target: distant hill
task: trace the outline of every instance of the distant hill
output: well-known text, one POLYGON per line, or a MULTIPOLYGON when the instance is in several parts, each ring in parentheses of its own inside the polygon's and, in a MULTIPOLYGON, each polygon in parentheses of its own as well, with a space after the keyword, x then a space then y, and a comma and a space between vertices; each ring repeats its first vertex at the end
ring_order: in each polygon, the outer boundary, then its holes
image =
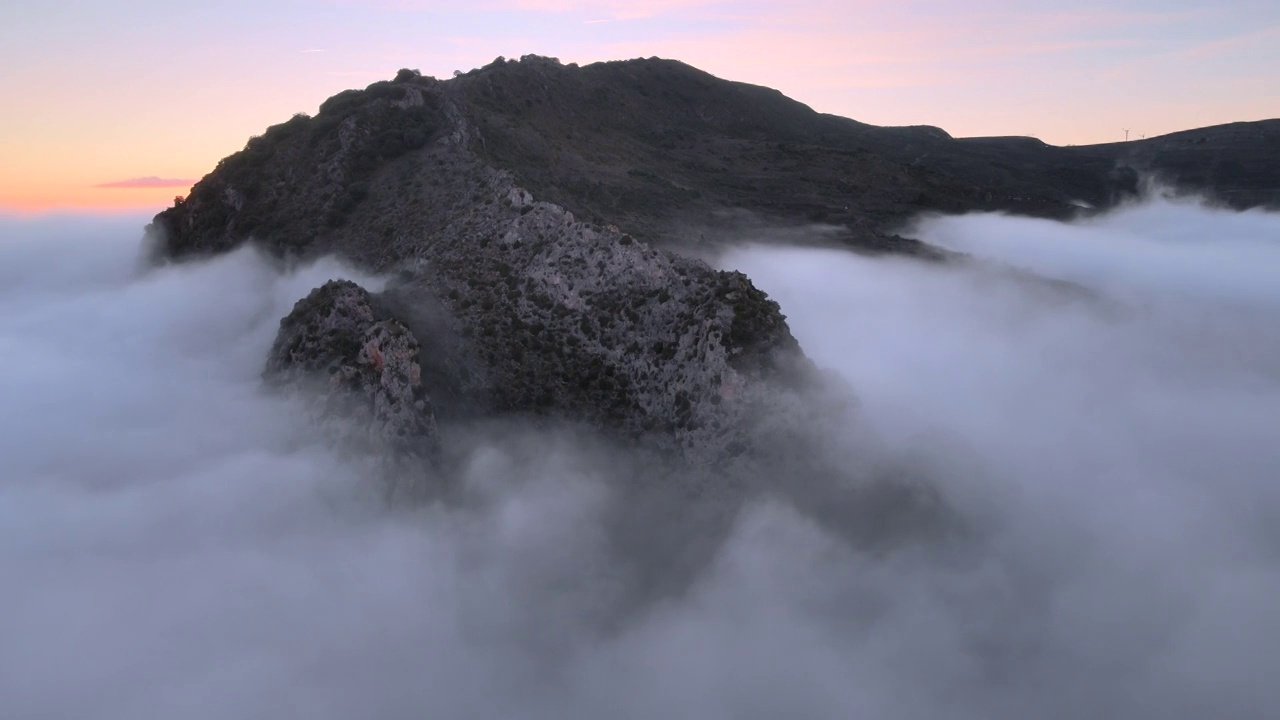
POLYGON ((1139 174, 1154 174, 1174 186, 1211 195, 1237 208, 1280 203, 1280 120, 1220 126, 1139 141, 1094 146, 1054 147, 1030 138, 955 139, 934 126, 878 127, 816 112, 772 89, 722 80, 679 62, 658 59, 600 63, 579 68, 534 60, 493 64, 452 80, 483 140, 477 150, 492 163, 511 170, 530 191, 593 220, 613 223, 648 239, 671 242, 723 209, 745 209, 774 221, 826 223, 848 229, 847 241, 870 247, 894 246, 886 231, 921 211, 959 212, 990 209, 1059 219, 1078 212, 1079 203, 1105 208, 1137 192, 1139 174))

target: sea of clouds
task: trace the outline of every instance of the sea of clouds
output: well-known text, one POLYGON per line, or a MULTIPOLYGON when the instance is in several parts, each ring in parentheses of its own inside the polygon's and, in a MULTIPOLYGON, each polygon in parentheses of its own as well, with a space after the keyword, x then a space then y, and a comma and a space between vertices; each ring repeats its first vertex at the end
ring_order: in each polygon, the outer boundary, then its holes
MULTIPOLYGON (((984 215, 922 219, 913 232, 970 259, 945 265, 776 246, 741 247, 720 258, 778 299, 805 351, 857 390, 856 432, 933 481, 969 530, 955 547, 865 551, 789 503, 762 497, 737 510, 727 537, 680 591, 626 606, 634 588, 611 549, 617 459, 589 440, 525 428, 475 441, 461 474, 476 502, 390 512, 355 492, 366 471, 317 442, 291 400, 262 393, 258 376, 279 320, 307 291, 333 276, 375 282, 330 261, 286 273, 247 250, 198 264, 144 270, 139 263, 140 218, 54 217, 0 220, 0 716, 19 718, 849 718, 1270 718, 1280 713, 1280 617, 1274 610, 1280 594, 1280 216, 1160 200, 1072 224, 984 215)), ((662 544, 670 529, 659 523, 631 530, 632 542, 662 544)))

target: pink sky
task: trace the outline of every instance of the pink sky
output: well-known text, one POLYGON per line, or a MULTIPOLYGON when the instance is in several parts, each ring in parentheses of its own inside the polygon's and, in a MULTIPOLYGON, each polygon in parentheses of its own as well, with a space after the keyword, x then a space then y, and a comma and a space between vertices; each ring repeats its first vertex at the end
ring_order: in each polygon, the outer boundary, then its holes
POLYGON ((0 8, 0 165, 0 210, 37 211, 61 208, 158 208, 267 126, 314 109, 337 91, 391 77, 402 66, 442 78, 492 61, 536 52, 575 62, 656 56, 679 59, 723 77, 775 87, 818 110, 877 124, 934 124, 956 135, 1027 134, 1058 144, 1116 141, 1128 127, 1135 138, 1211 124, 1280 116, 1280 4, 1250 0, 1231 2, 1116 0, 1112 2, 887 0, 761 2, 737 0, 292 0, 193 4, 139 0, 92 4, 58 0, 0 8))

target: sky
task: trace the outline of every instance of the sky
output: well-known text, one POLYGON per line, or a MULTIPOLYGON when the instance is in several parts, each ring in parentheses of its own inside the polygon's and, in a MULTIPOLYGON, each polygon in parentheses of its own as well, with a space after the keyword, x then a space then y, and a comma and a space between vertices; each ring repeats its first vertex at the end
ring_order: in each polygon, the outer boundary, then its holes
POLYGON ((0 211, 26 213, 56 210, 132 210, 163 207, 247 139, 298 112, 312 112, 335 92, 389 78, 404 66, 441 78, 504 58, 534 53, 579 63, 652 56, 679 59, 724 78, 775 87, 815 109, 881 125, 932 124, 959 136, 1027 134, 1055 144, 1082 144, 1142 137, 1207 125, 1280 116, 1280 5, 1270 0, 1111 0, 1006 2, 923 0, 635 0, 226 0, 215 3, 50 0, 38 3, 0 0, 0 178, 0 211))

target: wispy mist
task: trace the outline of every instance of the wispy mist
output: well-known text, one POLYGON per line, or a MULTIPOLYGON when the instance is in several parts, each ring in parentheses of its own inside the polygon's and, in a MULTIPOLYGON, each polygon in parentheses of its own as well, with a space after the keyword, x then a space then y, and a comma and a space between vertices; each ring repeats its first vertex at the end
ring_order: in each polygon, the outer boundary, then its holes
MULTIPOLYGON (((909 646, 918 626, 941 621, 946 629, 930 637, 932 663, 950 655, 949 671, 977 673, 960 684, 960 707, 938 704, 933 712, 955 717, 961 707, 986 717, 1266 717, 1280 708, 1280 694, 1267 677, 1280 658, 1280 622, 1269 608, 1280 585, 1280 286, 1280 215, 1218 212, 1190 203, 1154 202, 1079 224, 979 215, 933 219, 916 228, 925 240, 972 255, 961 268, 859 258, 837 252, 752 250, 727 258, 780 301, 805 349, 821 364, 839 368, 861 395, 865 421, 888 443, 937 468, 948 495, 988 537, 972 572, 957 577, 974 607, 949 602, 914 620, 907 609, 890 628, 909 646)), ((924 692, 946 686, 935 677, 901 675, 924 692)), ((938 601, 956 591, 933 591, 938 601)))
POLYGON ((944 266, 819 250, 741 249, 724 258, 778 300, 809 355, 847 380, 860 396, 858 420, 835 436, 870 437, 907 472, 935 481, 970 531, 944 548, 925 543, 871 553, 850 546, 841 533, 782 500, 761 498, 735 510, 729 532, 676 590, 654 595, 639 586, 635 547, 670 545, 680 515, 646 510, 622 497, 647 468, 623 467, 601 440, 536 428, 499 427, 469 440, 460 472, 466 503, 395 512, 364 501, 365 468, 319 443, 292 402, 260 392, 259 373, 279 320, 300 297, 330 277, 366 278, 329 261, 284 275, 248 250, 200 264, 140 271, 137 219, 0 222, 0 578, 0 714, 21 718, 438 717, 1270 718, 1279 707, 1280 623, 1271 608, 1280 589, 1280 217, 1221 213, 1192 205, 1150 204, 1074 226, 989 216, 931 219, 917 228, 925 239, 971 254, 971 262, 944 266))

